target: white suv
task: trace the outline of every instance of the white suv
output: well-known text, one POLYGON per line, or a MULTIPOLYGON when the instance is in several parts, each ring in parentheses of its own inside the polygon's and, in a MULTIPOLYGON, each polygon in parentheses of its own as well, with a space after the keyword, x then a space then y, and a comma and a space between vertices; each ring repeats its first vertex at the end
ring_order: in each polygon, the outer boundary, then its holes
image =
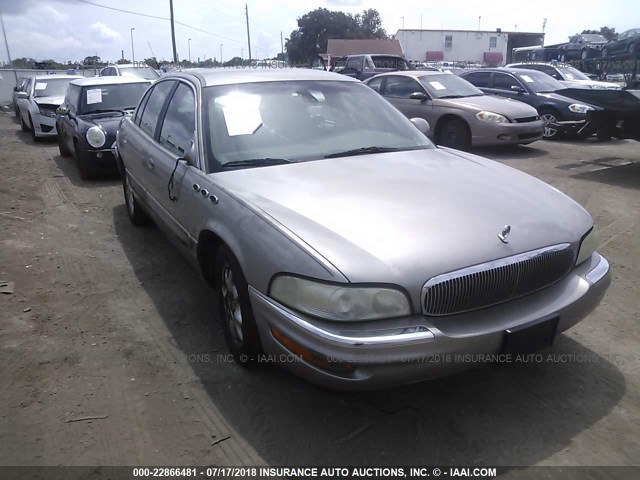
POLYGON ((101 70, 99 76, 120 76, 135 77, 153 81, 157 80, 161 76, 152 68, 143 64, 136 65, 132 64, 115 64, 113 65, 109 65, 101 70))

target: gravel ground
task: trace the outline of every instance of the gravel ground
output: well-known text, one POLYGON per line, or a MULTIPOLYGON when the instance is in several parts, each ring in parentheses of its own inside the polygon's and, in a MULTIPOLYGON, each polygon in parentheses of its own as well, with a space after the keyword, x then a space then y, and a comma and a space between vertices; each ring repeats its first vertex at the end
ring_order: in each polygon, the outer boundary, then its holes
POLYGON ((407 465, 424 464, 539 465, 635 465, 640 457, 640 308, 640 143, 628 141, 596 142, 537 142, 530 146, 477 152, 543 179, 576 199, 591 212, 599 229, 603 253, 613 265, 613 283, 603 303, 591 316, 563 335, 544 354, 563 355, 571 361, 492 365, 448 378, 376 393, 345 394, 317 388, 272 366, 246 371, 227 361, 223 338, 216 322, 211 291, 155 227, 137 229, 128 222, 118 179, 82 182, 72 160, 60 158, 55 142, 33 143, 9 113, 0 113, 0 280, 15 282, 14 294, 0 294, 0 465, 183 465, 206 464, 241 465, 407 465))

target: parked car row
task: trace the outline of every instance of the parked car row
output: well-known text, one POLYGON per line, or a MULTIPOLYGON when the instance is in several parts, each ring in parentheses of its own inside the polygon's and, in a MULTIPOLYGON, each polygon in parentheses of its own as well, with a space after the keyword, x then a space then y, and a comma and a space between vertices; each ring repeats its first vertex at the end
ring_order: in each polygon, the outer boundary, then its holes
POLYGON ((430 117, 437 137, 454 138, 453 129, 437 130, 448 115, 462 115, 477 132, 494 123, 507 136, 539 135, 542 124, 534 109, 518 101, 488 96, 455 75, 428 71, 389 72, 363 83, 347 76, 314 70, 264 70, 258 71, 195 70, 169 74, 152 83, 120 76, 68 80, 66 99, 57 112, 57 131, 61 155, 75 154, 85 168, 109 154, 120 170, 127 214, 134 226, 155 222, 196 267, 216 293, 218 310, 210 315, 220 321, 229 350, 240 365, 252 365, 263 352, 306 380, 339 389, 369 389, 414 382, 472 368, 471 362, 421 361, 432 355, 486 355, 528 353, 550 345, 557 335, 580 321, 599 303, 610 283, 609 263, 598 253, 593 221, 586 211, 559 191, 513 168, 461 151, 436 146, 427 137, 430 117), (431 118, 424 110, 442 110, 431 118))
POLYGON ((576 59, 586 60, 592 58, 603 57, 623 53, 634 54, 640 46, 640 28, 635 28, 620 33, 615 39, 610 41, 602 35, 598 34, 580 34, 572 36, 567 43, 557 45, 556 48, 559 54, 559 60, 563 62, 576 59))

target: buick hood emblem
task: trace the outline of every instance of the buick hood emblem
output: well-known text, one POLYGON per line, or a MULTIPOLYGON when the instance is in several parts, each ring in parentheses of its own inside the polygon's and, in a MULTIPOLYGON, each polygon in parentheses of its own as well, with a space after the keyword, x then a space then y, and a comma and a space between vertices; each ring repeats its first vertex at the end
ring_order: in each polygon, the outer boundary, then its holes
POLYGON ((499 235, 498 233, 498 237, 503 243, 507 244, 508 243, 508 239, 507 238, 509 235, 511 230, 511 226, 506 224, 499 235))

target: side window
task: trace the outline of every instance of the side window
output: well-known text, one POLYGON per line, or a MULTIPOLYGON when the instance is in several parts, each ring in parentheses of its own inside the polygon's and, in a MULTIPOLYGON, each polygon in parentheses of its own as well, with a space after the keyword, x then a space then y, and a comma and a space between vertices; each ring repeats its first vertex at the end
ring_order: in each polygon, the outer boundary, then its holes
POLYGON ((445 38, 445 49, 450 50, 452 49, 453 36, 451 35, 446 35, 445 38))
POLYGON ((140 125, 140 121, 145 107, 148 99, 153 89, 151 87, 145 94, 141 100, 135 111, 134 117, 133 118, 133 122, 137 124, 138 125, 140 125))
POLYGON ((25 84, 23 91, 30 95, 31 92, 30 91, 32 80, 33 79, 28 79, 26 83, 25 84))
POLYGON ((381 93, 381 88, 384 77, 381 77, 374 79, 369 82, 368 85, 371 88, 375 91, 379 93, 381 93))
POLYGON ((501 73, 496 73, 494 79, 494 88, 502 90, 506 90, 511 91, 512 86, 522 87, 522 85, 514 78, 509 75, 501 73))
POLYGON ((361 56, 356 58, 352 58, 347 61, 345 67, 345 69, 352 69, 358 71, 360 71, 361 60, 361 56))
POLYGON ((409 77, 397 76, 391 76, 386 78, 387 80, 383 94, 383 95, 401 98, 409 98, 412 93, 417 92, 423 92, 423 90, 416 81, 409 77))
POLYGON ((549 67, 544 67, 546 68, 542 68, 543 73, 544 73, 558 80, 563 80, 562 76, 559 73, 556 69, 549 67))
POLYGON ((489 48, 497 48, 497 37, 490 37, 490 41, 489 48))
POLYGON ((195 140, 195 97, 191 88, 184 84, 180 83, 174 93, 167 108, 160 134, 159 143, 171 151, 180 156, 184 156, 195 140))
POLYGON ((171 90, 175 84, 175 81, 158 82, 150 93, 150 94, 141 117, 140 124, 141 129, 149 135, 154 137, 159 117, 163 107, 171 90))
POLYGON ((468 81, 475 86, 480 88, 485 87, 490 87, 491 72, 478 72, 472 73, 463 78, 468 81))
POLYGON ((78 107, 79 101, 79 95, 82 88, 77 86, 69 85, 66 96, 65 100, 67 108, 68 108, 72 111, 76 112, 78 107))

